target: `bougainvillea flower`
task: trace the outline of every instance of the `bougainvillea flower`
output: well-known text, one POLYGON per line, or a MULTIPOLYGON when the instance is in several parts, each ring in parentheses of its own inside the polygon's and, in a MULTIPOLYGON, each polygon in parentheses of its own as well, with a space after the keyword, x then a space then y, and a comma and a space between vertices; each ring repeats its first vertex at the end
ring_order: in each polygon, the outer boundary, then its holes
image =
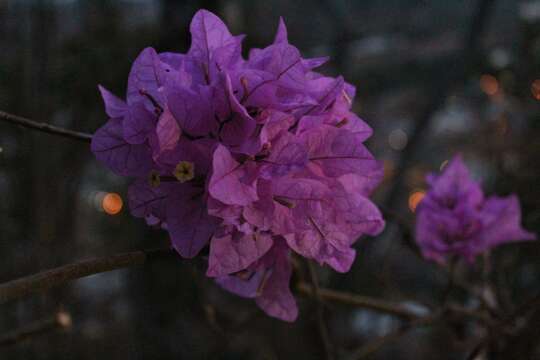
POLYGON ((416 233, 416 239, 425 257, 439 262, 444 262, 450 257, 456 256, 461 257, 470 263, 474 261, 476 256, 504 243, 537 239, 535 235, 521 228, 521 212, 518 198, 514 195, 503 198, 494 196, 485 198, 480 185, 471 178, 468 170, 459 155, 452 159, 439 176, 432 174, 428 176, 427 180, 431 188, 417 208, 416 233))
POLYGON ((265 256, 258 261, 253 263, 243 271, 235 274, 216 278, 216 281, 224 288, 240 296, 248 298, 254 298, 257 304, 268 314, 286 321, 294 321, 298 314, 297 306, 289 287, 289 284, 292 273, 292 265, 289 260, 290 252, 286 244, 279 237, 265 256))
POLYGON ((145 219, 150 226, 161 228, 169 232, 172 247, 183 257, 192 258, 207 246, 209 250, 207 274, 224 288, 241 296, 252 298, 269 315, 292 322, 299 313, 289 285, 292 272, 291 254, 297 254, 344 273, 350 269, 356 254, 352 246, 361 235, 377 235, 385 225, 381 213, 367 197, 382 179, 382 167, 362 143, 371 136, 372 128, 350 111, 356 90, 341 77, 327 77, 312 70, 326 62, 327 58, 304 59, 297 48, 288 43, 286 26, 281 18, 274 43, 263 49, 252 49, 247 60, 242 57, 242 36, 233 36, 217 16, 203 9, 194 16, 190 28, 193 43, 186 54, 168 52, 159 54, 152 48, 145 48, 134 62, 128 78, 126 102, 99 86, 109 120, 93 136, 92 149, 98 159, 118 175, 136 178, 128 190, 129 206, 133 215, 145 219))

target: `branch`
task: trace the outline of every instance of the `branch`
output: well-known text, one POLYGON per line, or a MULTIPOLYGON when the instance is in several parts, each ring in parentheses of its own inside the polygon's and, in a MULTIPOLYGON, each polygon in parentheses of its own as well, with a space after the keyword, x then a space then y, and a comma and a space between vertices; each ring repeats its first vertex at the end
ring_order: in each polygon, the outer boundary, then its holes
POLYGON ((41 292, 53 287, 62 285, 74 280, 96 274, 133 266, 140 265, 152 260, 175 255, 174 251, 170 249, 154 249, 150 250, 143 250, 120 254, 102 258, 86 260, 63 266, 18 279, 7 282, 0 285, 0 304, 19 298, 23 297, 35 292, 41 292))
POLYGON ((469 353, 465 359, 468 360, 474 360, 479 358, 478 355, 480 355, 482 352, 487 346, 489 342, 489 338, 484 338, 479 341, 478 342, 469 353))
POLYGON ((365 345, 364 345, 352 353, 352 355, 347 359, 352 360, 357 360, 364 359, 368 357, 380 349, 389 342, 396 340, 407 333, 409 331, 422 326, 427 326, 431 325, 440 319, 440 314, 433 314, 435 315, 428 316, 412 321, 401 326, 385 335, 384 335, 365 345))
POLYGON ((483 312, 472 309, 470 309, 454 304, 447 304, 445 308, 448 311, 452 314, 457 316, 466 318, 477 321, 491 328, 492 329, 496 329, 501 324, 493 319, 487 314, 483 312))
POLYGON ((58 311, 55 315, 45 319, 34 322, 19 329, 0 335, 0 346, 12 345, 36 335, 40 335, 51 330, 63 329, 71 327, 72 321, 70 314, 64 311, 58 311))
MULTIPOLYGON (((399 304, 383 300, 365 296, 323 288, 319 288, 319 295, 322 299, 355 307, 363 308, 395 316, 404 320, 414 321, 427 318, 427 316, 432 317, 438 312, 442 315, 450 314, 459 317, 468 318, 466 319, 477 321, 492 328, 496 327, 499 323, 495 321, 487 314, 471 309, 466 308, 453 304, 448 304, 437 311, 433 311, 431 315, 422 316, 413 311, 407 309, 399 304)), ((310 296, 314 296, 314 291, 313 287, 305 283, 298 283, 297 288, 298 292, 310 296)))
POLYGON ((321 340, 322 340, 327 360, 333 360, 332 347, 327 328, 325 323, 324 316, 324 306, 322 296, 321 296, 318 278, 315 267, 312 262, 308 260, 307 262, 310 275, 313 286, 312 288, 314 297, 317 301, 317 319, 321 340))
POLYGON ((517 308, 513 313, 509 316, 508 321, 514 321, 525 315, 529 312, 533 311, 540 307, 540 294, 539 294, 534 297, 528 300, 517 308))
POLYGON ((80 141, 88 143, 91 141, 92 135, 87 133, 79 132, 71 130, 41 122, 37 122, 23 117, 17 116, 0 110, 0 120, 32 129, 51 134, 61 136, 80 141))
MULTIPOLYGON (((355 307, 360 307, 396 316, 396 317, 408 320, 414 320, 421 317, 414 312, 406 309, 401 305, 386 301, 364 296, 322 288, 319 288, 319 295, 322 299, 336 302, 355 307)), ((314 295, 314 291, 313 287, 305 283, 299 283, 296 290, 305 295, 312 296, 314 295)))

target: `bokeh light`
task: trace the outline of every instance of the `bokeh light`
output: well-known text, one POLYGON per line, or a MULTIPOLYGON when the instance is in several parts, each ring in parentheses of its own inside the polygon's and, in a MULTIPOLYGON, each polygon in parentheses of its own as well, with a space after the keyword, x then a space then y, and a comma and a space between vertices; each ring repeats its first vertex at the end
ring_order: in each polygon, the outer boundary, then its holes
POLYGON ((533 81, 531 85, 531 92, 533 96, 535 99, 540 101, 540 79, 537 79, 533 81))
POLYGON ((417 190, 413 192, 412 192, 409 197, 408 202, 409 209, 414 213, 417 207, 424 197, 425 195, 425 191, 421 190, 417 190))
POLYGON ((481 76, 480 81, 480 87, 484 93, 485 93, 490 96, 492 96, 496 94, 499 90, 499 82, 493 75, 485 74, 481 76))
POLYGON ((118 214, 122 209, 123 205, 123 201, 119 194, 113 193, 108 193, 103 197, 102 204, 102 208, 107 214, 112 215, 118 214))
POLYGON ((64 311, 61 311, 56 314, 56 320, 59 325, 64 328, 68 328, 72 326, 72 318, 70 314, 64 311))
POLYGON ((396 130, 392 130, 388 137, 388 141, 391 148, 395 150, 399 151, 403 150, 406 146, 408 142, 408 136, 405 131, 404 131, 400 129, 394 129, 396 130))

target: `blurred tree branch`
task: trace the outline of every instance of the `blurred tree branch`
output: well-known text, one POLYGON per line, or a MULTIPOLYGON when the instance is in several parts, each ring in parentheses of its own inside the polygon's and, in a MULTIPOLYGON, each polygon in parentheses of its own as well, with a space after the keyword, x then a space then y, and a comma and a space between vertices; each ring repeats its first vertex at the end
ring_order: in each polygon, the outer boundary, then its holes
POLYGON ((395 330, 372 341, 360 347, 349 356, 348 360, 358 360, 367 358, 379 350, 385 345, 390 342, 396 340, 410 331, 419 327, 432 325, 441 318, 440 312, 435 314, 411 321, 400 326, 395 330))
MULTIPOLYGON (((96 274, 144 264, 155 260, 178 256, 174 250, 165 248, 142 250, 119 254, 101 258, 80 261, 25 277, 0 284, 0 304, 23 297, 36 292, 45 291, 50 288, 62 285, 74 280, 96 274)), ((323 288, 319 288, 319 295, 321 299, 373 310, 389 314, 405 320, 413 320, 419 318, 418 314, 398 304, 368 297, 323 288)), ((314 295, 314 287, 301 282, 297 287, 299 293, 310 296, 314 295)))
POLYGON ((55 314, 44 319, 36 321, 23 327, 4 334, 0 335, 0 346, 5 346, 15 344, 32 337, 57 329, 65 329, 71 327, 72 321, 70 314, 65 311, 61 310, 55 314))
POLYGON ((68 138, 84 142, 91 142, 92 135, 87 133, 79 132, 48 124, 47 123, 39 122, 22 117, 11 114, 0 110, 0 119, 7 122, 43 132, 68 138))
MULTIPOLYGON (((515 315, 503 321, 497 321, 487 313, 473 309, 464 308, 454 304, 446 304, 437 310, 430 311, 427 315, 408 309, 401 304, 359 295, 322 288, 318 287, 318 282, 315 277, 313 286, 302 282, 297 285, 297 290, 300 294, 316 297, 320 305, 324 301, 330 301, 355 307, 367 309, 395 316, 407 322, 394 332, 388 334, 355 352, 355 358, 362 358, 374 352, 386 343, 404 334, 413 327, 428 325, 441 318, 452 321, 461 319, 465 320, 476 321, 500 334, 511 334, 515 325, 516 316, 524 312, 524 308, 531 312, 539 309, 540 302, 537 296, 526 303, 516 311, 515 315)), ((63 266, 11 281, 0 285, 0 304, 37 292, 46 290, 86 276, 144 264, 154 260, 177 256, 174 250, 165 248, 135 251, 96 259, 86 260, 63 266)), ((0 344, 13 342, 39 332, 51 327, 52 321, 40 322, 0 338, 0 344)))
MULTIPOLYGON (((382 300, 350 293, 332 290, 330 289, 320 288, 318 292, 321 299, 336 302, 355 307, 364 308, 392 315, 405 320, 411 320, 419 318, 418 314, 398 304, 382 300)), ((298 292, 304 295, 313 296, 314 294, 314 288, 306 283, 299 283, 297 287, 298 292)))
POLYGON ((322 340, 327 359, 329 360, 333 359, 332 345, 329 336, 328 330, 326 326, 324 315, 324 303, 320 293, 320 290, 318 278, 315 267, 312 261, 307 260, 307 263, 311 279, 314 298, 316 299, 317 303, 317 319, 321 340, 322 340))
POLYGON ((143 250, 119 254, 108 257, 86 260, 63 266, 11 281, 0 285, 0 304, 37 292, 44 291, 52 287, 59 286, 73 280, 96 274, 133 266, 141 265, 153 260, 165 257, 177 256, 173 249, 152 249, 150 250, 143 250))

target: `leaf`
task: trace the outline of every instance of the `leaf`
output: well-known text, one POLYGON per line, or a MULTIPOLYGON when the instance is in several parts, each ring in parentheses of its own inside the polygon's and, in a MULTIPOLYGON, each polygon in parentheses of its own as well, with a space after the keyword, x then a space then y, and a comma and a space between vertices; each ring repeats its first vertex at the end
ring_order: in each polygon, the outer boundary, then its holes
POLYGON ((200 61, 206 74, 206 82, 209 83, 211 78, 215 78, 220 69, 216 67, 216 64, 222 68, 228 67, 241 59, 241 43, 244 36, 232 36, 224 23, 214 14, 206 10, 199 10, 194 16, 190 25, 190 29, 192 40, 188 55, 200 61))
POLYGON ((260 307, 269 315, 285 321, 291 322, 295 321, 298 315, 298 308, 295 299, 290 290, 290 279, 292 275, 292 267, 289 258, 288 251, 285 246, 276 246, 268 257, 274 260, 271 268, 270 275, 262 287, 262 292, 260 296, 256 297, 256 304, 260 307))
POLYGON ((154 106, 147 97, 141 94, 141 91, 146 93, 154 99, 158 104, 163 105, 164 102, 161 93, 157 90, 164 84, 166 71, 163 67, 158 55, 154 49, 149 47, 144 49, 139 55, 134 62, 128 77, 127 98, 127 104, 132 105, 138 102, 144 102, 149 110, 153 110, 154 106))
POLYGON ((122 118, 125 114, 127 110, 127 106, 125 102, 107 90, 107 89, 100 85, 97 86, 103 99, 107 115, 111 118, 122 118))
POLYGON ((182 130, 191 136, 204 136, 215 131, 217 124, 213 116, 213 105, 210 98, 203 93, 188 89, 189 88, 178 87, 170 92, 168 96, 168 105, 171 112, 174 117, 178 122, 182 130))
POLYGON ((274 39, 274 44, 283 43, 288 43, 287 33, 287 29, 284 21, 282 17, 280 17, 279 22, 278 28, 274 39))
POLYGON ((493 196, 488 198, 484 204, 481 211, 481 215, 484 229, 480 236, 484 240, 479 242, 486 247, 493 247, 506 242, 534 240, 537 239, 536 235, 523 229, 521 225, 521 213, 519 200, 515 194, 504 198, 493 196))
POLYGON ((274 144, 272 144, 272 150, 269 156, 261 161, 264 165, 262 172, 266 178, 283 176, 293 171, 300 170, 306 166, 308 159, 308 154, 306 148, 302 142, 298 140, 295 136, 286 131, 281 133, 274 144))
POLYGON ((161 115, 158 121, 156 128, 156 132, 157 140, 159 148, 159 153, 170 150, 173 150, 177 145, 181 135, 181 130, 176 120, 172 115, 168 107, 167 107, 161 115))
POLYGON ((295 119, 292 115, 282 112, 274 110, 269 110, 263 113, 267 116, 264 120, 264 125, 262 129, 261 128, 260 140, 262 144, 271 143, 281 132, 286 131, 295 123, 295 119))
POLYGON ((328 62, 329 58, 328 56, 323 56, 325 57, 321 57, 306 59, 302 59, 302 62, 303 66, 310 70, 314 69, 321 66, 327 62, 328 62))
MULTIPOLYGON (((219 129, 219 135, 221 142, 235 150, 235 151, 242 152, 241 146, 253 133, 256 127, 256 122, 248 113, 245 107, 241 105, 234 95, 229 75, 225 74, 222 78, 224 91, 223 101, 227 103, 220 107, 228 109, 226 117, 220 121, 219 129)), ((223 110, 219 111, 223 113, 223 110)))
POLYGON ((247 298, 254 298, 258 295, 257 291, 260 285, 264 278, 265 274, 264 270, 261 269, 256 271, 254 270, 247 270, 240 276, 236 274, 223 276, 215 278, 216 283, 226 290, 231 292, 239 296, 247 298))
POLYGON ((171 237, 172 244, 179 254, 186 258, 192 258, 197 255, 200 251, 209 241, 217 226, 218 219, 208 215, 205 203, 202 198, 202 189, 193 188, 189 185, 181 184, 177 184, 175 190, 169 195, 167 206, 167 228, 171 237))
POLYGON ((128 203, 132 215, 136 217, 142 217, 146 218, 152 216, 164 221, 166 217, 166 199, 171 187, 162 186, 157 187, 153 187, 149 185, 148 181, 140 179, 131 184, 128 190, 128 203))
POLYGON ((223 203, 231 205, 239 205, 244 206, 258 199, 256 189, 256 169, 252 168, 252 162, 242 165, 233 159, 229 151, 223 145, 218 145, 214 152, 213 161, 213 173, 210 179, 209 188, 210 195, 223 203))
POLYGON ((123 128, 121 119, 111 119, 105 125, 98 129, 92 138, 91 149, 97 159, 106 165, 113 171, 119 175, 124 176, 146 176, 151 169, 153 164, 150 149, 146 144, 134 145, 127 143, 122 136, 123 128))
POLYGON ((350 268, 354 254, 350 247, 359 236, 366 233, 374 234, 380 232, 384 225, 382 218, 375 205, 359 195, 344 193, 338 186, 331 189, 318 181, 310 179, 283 178, 274 186, 275 209, 275 215, 274 232, 283 235, 292 249, 303 256, 317 260, 322 264, 326 263, 333 267, 336 271, 345 272, 350 268), (279 203, 285 201, 292 205, 287 207, 279 203))
POLYGON ((462 200, 472 205, 480 205, 484 200, 484 196, 481 188, 479 184, 471 178, 469 171, 463 162, 461 156, 457 154, 445 167, 441 176, 436 176, 432 174, 427 178, 428 183, 432 186, 432 191, 433 197, 443 204, 453 202, 457 202, 457 200, 462 200))
POLYGON ((211 241, 210 246, 209 264, 207 272, 207 276, 214 277, 228 275, 245 269, 260 258, 271 248, 273 242, 270 234, 259 234, 255 233, 249 234, 245 234, 237 232, 220 237, 214 236, 211 241))
POLYGON ((371 173, 375 169, 379 167, 379 164, 361 142, 362 135, 327 125, 322 125, 311 130, 303 132, 301 136, 308 151, 309 162, 317 165, 325 176, 336 177, 351 173, 358 174, 371 173))
POLYGON ((322 77, 309 81, 308 85, 311 90, 312 96, 317 99, 318 105, 313 106, 302 112, 302 115, 317 115, 323 112, 329 108, 343 90, 345 85, 344 78, 340 76, 336 78, 322 77))
POLYGON ((129 107, 123 122, 123 136, 126 141, 131 144, 143 144, 154 131, 156 124, 156 114, 149 111, 147 109, 141 102, 137 102, 129 107))
POLYGON ((259 178, 257 186, 257 192, 259 199, 242 208, 242 214, 248 223, 262 230, 270 230, 273 221, 274 207, 274 201, 272 198, 272 182, 268 180, 260 179, 259 178))
MULTIPOLYGON (((305 70, 302 64, 302 60, 298 49, 291 45, 284 43, 271 45, 260 51, 255 53, 250 57, 249 62, 250 68, 267 72, 273 74, 274 77, 259 84, 266 84, 274 82, 280 87, 290 89, 305 90, 306 82, 305 70)), ((258 89, 253 89, 252 92, 254 92, 258 89)), ((258 85, 259 89, 262 85, 258 85)))

